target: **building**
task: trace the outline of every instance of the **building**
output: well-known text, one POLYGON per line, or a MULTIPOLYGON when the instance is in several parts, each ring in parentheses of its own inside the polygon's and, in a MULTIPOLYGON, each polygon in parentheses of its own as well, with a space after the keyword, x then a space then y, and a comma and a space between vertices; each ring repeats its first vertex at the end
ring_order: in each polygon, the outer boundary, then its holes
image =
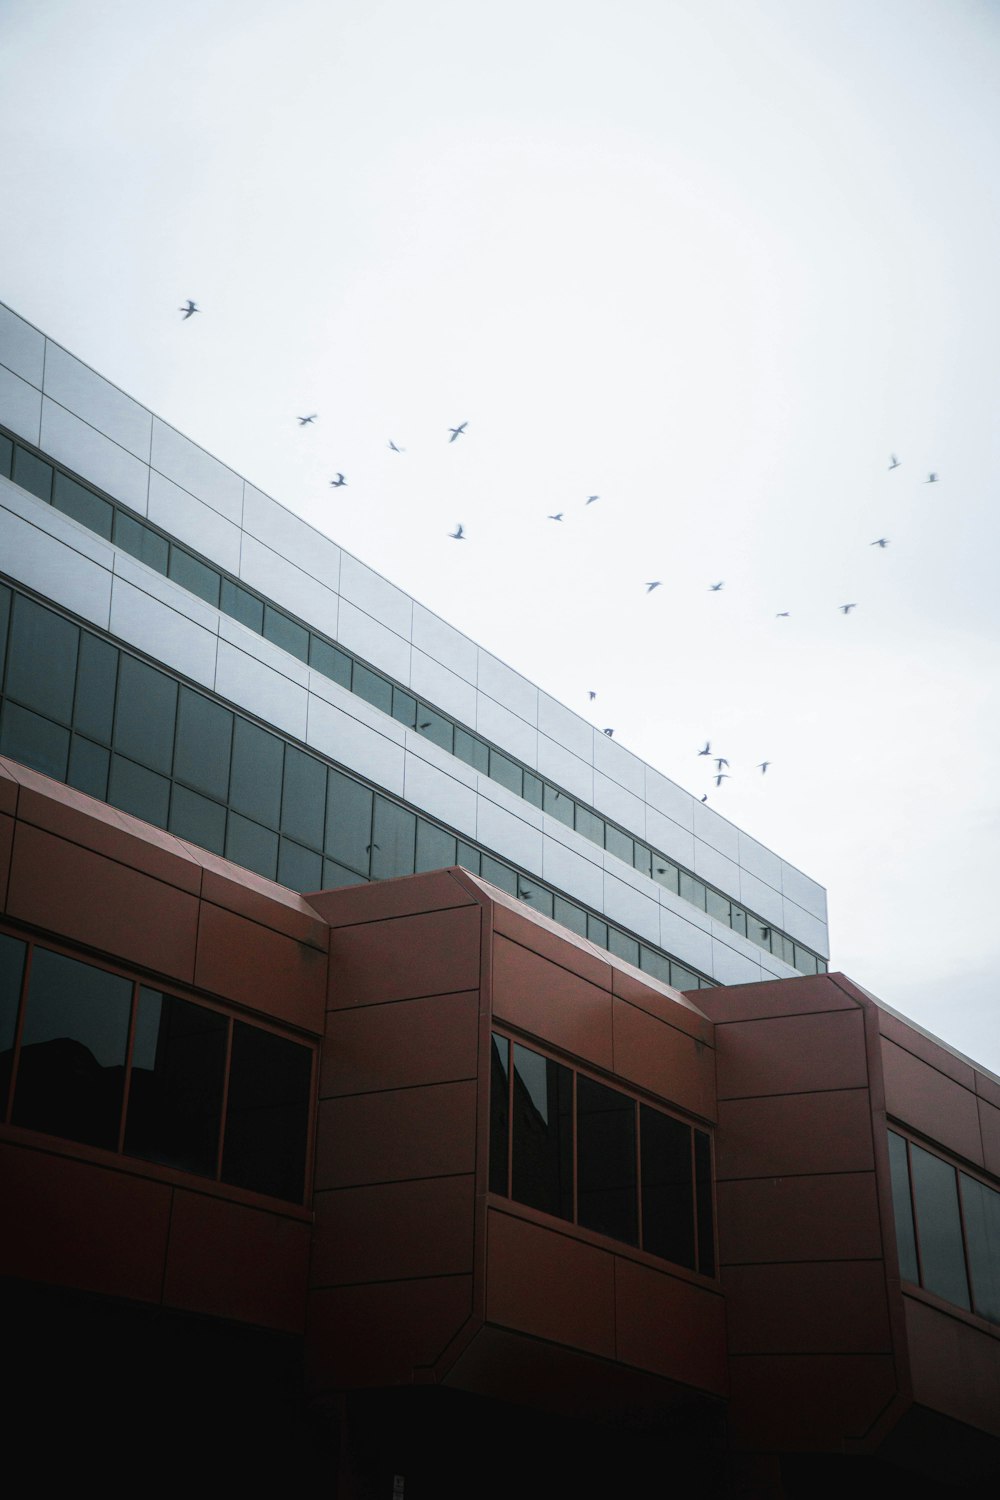
POLYGON ((64 1434, 42 1463, 90 1462, 117 1482, 155 1451, 179 1468, 308 1476, 339 1496, 553 1493, 813 1494, 871 1480, 886 1493, 982 1486, 1000 1470, 1000 1082, 828 970, 824 891, 259 492, 5 308, 0 310, 0 991, 5 1320, 20 1432, 64 1434))

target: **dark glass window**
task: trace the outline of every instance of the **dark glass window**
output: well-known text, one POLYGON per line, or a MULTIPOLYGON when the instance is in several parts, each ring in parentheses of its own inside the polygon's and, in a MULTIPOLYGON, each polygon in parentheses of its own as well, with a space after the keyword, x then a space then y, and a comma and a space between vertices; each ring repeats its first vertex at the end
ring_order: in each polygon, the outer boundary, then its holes
POLYGON ((113 805, 159 827, 167 827, 171 783, 168 779, 115 753, 112 757, 109 781, 108 801, 113 805))
POLYGON ((745 911, 731 904, 730 917, 730 925, 733 930, 745 936, 747 935, 747 916, 745 911))
POLYGON ((132 989, 132 982, 85 963, 36 947, 33 954, 12 1117, 15 1124, 112 1150, 117 1149, 132 989))
POLYGON ((417 704, 415 698, 398 687, 393 686, 392 693, 392 717, 405 726, 411 728, 415 727, 417 704))
POLYGON ((635 1100, 583 1075, 577 1075, 577 1214, 580 1225, 630 1244, 638 1243, 636 1177, 635 1100))
POLYGON ((352 659, 343 652, 312 634, 310 641, 310 666, 327 677, 349 690, 351 685, 352 659))
POLYGON ((640 966, 642 970, 665 984, 671 984, 669 960, 662 954, 641 944, 640 951, 640 966))
POLYGON ((609 924, 607 945, 610 952, 638 968, 640 955, 638 941, 609 924))
POLYGON ((919 1284, 919 1273, 912 1213, 906 1140, 890 1130, 888 1135, 893 1208, 896 1231, 896 1239, 902 1279, 919 1284))
POLYGON ((711 1143, 710 1138, 706 1132, 694 1129, 694 1140, 696 1179, 696 1206, 697 1214, 699 1271, 704 1275, 715 1276, 714 1221, 712 1194, 711 1143))
POLYGON ((414 814, 397 804, 377 795, 375 799, 371 865, 372 879, 381 879, 407 875, 414 873, 416 819, 414 814))
POLYGON ((416 729, 424 736, 450 753, 453 751, 454 726, 452 721, 432 710, 422 703, 418 703, 416 729))
POLYGON ((230 806, 236 811, 257 822, 276 828, 279 824, 283 763, 283 742, 274 735, 236 715, 234 727, 230 792, 230 806))
POLYGON ((281 831, 296 840, 318 850, 322 849, 326 806, 326 768, 321 762, 290 745, 286 744, 282 798, 281 831))
POLYGON ((228 797, 233 727, 233 712, 182 685, 179 694, 174 765, 174 775, 191 787, 221 801, 228 797))
MULTIPOLYGON (((544 782, 528 770, 524 770, 522 795, 524 799, 539 809, 543 808, 544 794, 544 782)), ((493 775, 492 766, 492 750, 491 753, 491 776, 493 775)))
POLYGON ((0 688, 2 688, 7 647, 8 629, 11 610, 11 591, 4 586, 0 585, 0 688))
POLYGON ((71 786, 103 801, 107 801, 110 751, 74 733, 71 742, 67 782, 71 786))
POLYGON ((345 867, 329 859, 323 858, 323 889, 331 889, 360 884, 368 883, 367 877, 345 867))
POLYGON ((587 921, 587 934, 588 940, 606 949, 608 945, 608 923, 588 912, 587 921))
POLYGON ((636 841, 633 847, 633 865, 636 870, 648 877, 651 873, 652 850, 636 841))
POLYGON ((139 995, 134 1038, 124 1145, 125 1152, 158 1163, 207 1176, 215 1177, 221 1118, 228 1024, 227 1018, 204 1007, 143 987, 139 995))
POLYGON ((709 915, 729 926, 730 910, 730 900, 711 889, 706 889, 706 909, 709 915))
POLYGON ((308 662, 309 652, 309 632, 302 626, 268 604, 264 605, 263 637, 303 662, 308 662))
POLYGON ((599 846, 603 847, 605 838, 605 827, 604 820, 595 813, 577 803, 575 809, 575 825, 576 831, 599 846))
POLYGON ((324 886, 322 856, 286 838, 280 838, 277 879, 279 883, 299 892, 316 891, 324 886))
POLYGON ((580 907, 557 894, 554 898, 554 904, 553 915, 555 920, 581 937, 587 938, 587 913, 580 907))
POLYGON ((457 847, 457 865, 478 876, 481 872, 481 858, 480 851, 473 846, 459 840, 457 847))
POLYGON ((910 1149, 913 1190, 917 1224, 919 1229, 919 1252, 923 1286, 948 1301, 966 1309, 970 1307, 959 1212, 956 1173, 952 1166, 912 1143, 910 1149))
POLYGON ((973 1309, 982 1317, 1000 1324, 1000 1193, 962 1173, 961 1186, 973 1297, 973 1309))
POLYGON ((553 917, 553 892, 535 881, 521 876, 518 883, 518 894, 520 899, 535 910, 548 917, 553 917))
POLYGON ((21 594, 14 598, 13 616, 10 629, 6 692, 21 704, 50 719, 66 725, 71 724, 79 635, 79 628, 21 594))
POLYGON ((691 1269, 695 1268, 694 1194, 691 1127, 648 1106, 640 1107, 643 1234, 643 1247, 651 1253, 691 1269))
POLYGON ((393 685, 381 676, 359 662, 355 662, 352 683, 354 693, 387 714, 391 714, 393 702, 393 685))
POLYGON ((115 734, 115 749, 155 771, 169 775, 172 768, 173 746, 178 684, 161 672, 124 653, 120 663, 115 734))
POLYGON ((114 512, 114 506, 71 478, 56 470, 52 502, 55 508, 70 516, 92 531, 106 539, 111 540, 114 512))
POLYGON ((671 959, 670 965, 671 971, 671 982, 674 987, 681 990, 692 990, 700 987, 700 980, 696 974, 671 959))
POLYGON ((633 859, 633 841, 631 837, 611 824, 607 824, 605 832, 605 847, 607 851, 631 866, 633 859))
POLYGON ((0 432, 0 474, 4 477, 10 477, 13 457, 13 442, 0 432))
POLYGON ((481 877, 511 895, 517 895, 518 879, 513 869, 490 855, 483 853, 481 857, 481 877))
POLYGON ((179 784, 175 784, 172 789, 169 822, 170 831, 182 838, 220 855, 224 853, 225 844, 226 812, 225 807, 179 784))
POLYGON ((573 1218, 573 1181, 572 1074, 570 1069, 538 1054, 519 1044, 513 1044, 512 1195, 519 1202, 565 1219, 573 1218))
MULTIPOLYGON (((748 938, 758 945, 770 949, 770 927, 762 923, 756 918, 748 913, 746 917, 748 938)), ((683 877, 682 875, 682 895, 683 893, 683 877)))
POLYGON ((69 731, 11 702, 4 704, 0 728, 0 753, 42 772, 60 781, 65 781, 70 737, 69 731))
POLYGON ((15 446, 12 478, 17 484, 48 503, 51 498, 53 471, 52 466, 20 446, 15 446))
POLYGON ((114 530, 114 541, 116 545, 159 573, 166 575, 169 561, 169 545, 168 540, 140 521, 118 510, 115 517, 114 530))
POLYGON ((307 1047, 238 1021, 233 1023, 232 1053, 221 1177, 229 1183, 291 1201, 301 1201, 304 1190, 306 1139, 312 1057, 307 1047))
POLYGON ((795 943, 793 964, 798 971, 804 974, 815 974, 818 970, 817 956, 795 943))
POLYGON ((454 755, 484 774, 488 774, 489 766, 489 748, 484 742, 460 727, 455 726, 454 755))
POLYGON ((675 893, 679 893, 679 872, 676 866, 658 856, 654 856, 652 867, 652 878, 663 887, 675 893))
POLYGON ((223 577, 221 581, 221 591, 220 608, 228 615, 258 634, 263 634, 263 601, 231 580, 223 577))
POLYGON ((415 869, 417 873, 454 866, 457 862, 456 839, 444 830, 422 818, 417 818, 415 869))
POLYGON ((371 790, 351 778, 331 769, 329 773, 329 789, 325 843, 325 852, 338 863, 367 877, 370 867, 370 847, 372 840, 373 795, 371 790))
POLYGON ((695 877, 681 870, 679 880, 679 893, 681 897, 704 911, 706 908, 706 889, 704 883, 695 877))
MULTIPOLYGON (((492 747, 489 752, 489 776, 519 796, 522 794, 522 768, 492 747)), ((536 805, 542 806, 542 783, 539 782, 539 799, 536 805)))
POLYGON ((89 738, 107 746, 112 742, 119 653, 117 649, 106 642, 84 631, 80 641, 73 723, 75 729, 89 738))
POLYGON ((0 934, 0 1121, 5 1117, 21 985, 23 976, 26 948, 25 943, 9 935, 0 934))
POLYGON ((573 827, 575 806, 574 800, 566 794, 545 782, 543 792, 543 810, 569 827, 573 827))
POLYGON ((230 810, 228 819, 226 848, 225 853, 228 859, 271 880, 276 878, 278 847, 278 834, 230 810))
POLYGON ((489 1187, 491 1192, 507 1196, 507 1180, 509 1145, 509 1042, 506 1038, 493 1034, 491 1049, 489 1187))
POLYGON ((171 545, 168 575, 182 587, 215 607, 219 605, 221 579, 217 571, 176 545, 171 545))

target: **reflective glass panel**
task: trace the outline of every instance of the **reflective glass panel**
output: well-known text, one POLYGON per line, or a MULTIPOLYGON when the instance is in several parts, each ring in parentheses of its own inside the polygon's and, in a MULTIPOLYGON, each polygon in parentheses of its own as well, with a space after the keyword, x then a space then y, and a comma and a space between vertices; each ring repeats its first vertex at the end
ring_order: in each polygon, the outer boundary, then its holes
POLYGON ((226 858, 271 880, 276 879, 278 844, 278 834, 233 811, 229 812, 227 825, 226 858))
POLYGON ((182 685, 179 694, 173 775, 193 788, 221 802, 228 797, 233 729, 233 713, 227 709, 182 685))
POLYGON ((272 734, 236 715, 234 726, 229 804, 234 810, 257 822, 276 828, 279 823, 284 749, 282 741, 272 734))
POLYGON ((322 870, 323 862, 321 855, 286 838, 280 840, 277 878, 279 883, 299 892, 316 891, 322 888, 324 883, 322 870))
POLYGON ((169 822, 170 831, 182 838, 218 854, 223 855, 225 846, 226 814, 225 807, 179 784, 174 784, 172 789, 169 822))
POLYGON ((347 689, 351 688, 352 659, 339 649, 312 634, 310 641, 310 666, 347 689))
POLYGON ((575 803, 573 798, 545 782, 543 792, 543 810, 572 828, 574 824, 575 803))
POLYGON ((679 872, 678 868, 658 855, 654 855, 652 865, 652 878, 663 887, 675 893, 679 893, 679 872))
POLYGON ((910 1148, 911 1168, 921 1270, 921 1284, 947 1301, 968 1309, 970 1305, 959 1213, 956 1172, 952 1166, 911 1143, 910 1148))
POLYGON ((65 781, 70 737, 68 730, 8 700, 4 705, 0 725, 0 753, 61 781, 65 781))
POLYGON ((307 662, 309 655, 309 631, 269 604, 265 604, 263 634, 265 638, 303 662, 307 662))
POLYGON ((507 1039, 493 1034, 491 1049, 489 1189, 493 1192, 507 1196, 507 1182, 509 1135, 509 1043, 507 1039))
POLYGON ((113 805, 159 827, 167 827, 171 783, 168 779, 115 753, 112 758, 109 782, 108 800, 113 805))
POLYGON ((7 934, 0 934, 0 1120, 5 1118, 13 1048, 24 964, 27 948, 25 943, 7 934))
POLYGON ((22 595, 15 595, 9 638, 6 691, 9 696, 48 719, 67 725, 71 723, 80 629, 67 620, 22 595))
POLYGON ((80 640, 73 727, 90 739, 109 746, 112 742, 119 653, 117 648, 83 630, 80 640))
POLYGON ((556 894, 554 898, 553 915, 554 919, 581 937, 587 938, 587 913, 574 903, 556 894))
POLYGON ((56 470, 55 474, 52 503, 54 507, 106 539, 111 540, 114 512, 112 505, 89 489, 56 470))
POLYGON ((124 1144, 126 1153, 179 1169, 215 1177, 222 1105, 228 1022, 225 1017, 205 1007, 151 989, 141 988, 137 1009, 124 1144))
POLYGON ((114 540, 115 544, 157 572, 166 575, 169 561, 169 545, 168 540, 138 520, 118 510, 115 517, 114 530, 114 540))
MULTIPOLYGON (((539 809, 543 807, 544 793, 544 783, 536 776, 525 768, 523 775, 522 795, 524 799, 539 809)), ((493 775, 492 764, 492 750, 491 753, 491 776, 493 775)))
POLYGON ((454 755, 484 774, 488 774, 489 762, 489 748, 484 742, 460 727, 456 725, 454 743, 454 755))
POLYGON ((415 869, 417 873, 454 866, 457 862, 456 838, 444 830, 422 818, 417 818, 415 869))
POLYGON ((698 1269, 704 1275, 715 1276, 714 1225, 710 1138, 706 1132, 694 1129, 694 1138, 696 1178, 696 1196, 698 1239, 698 1269))
POLYGON ((681 897, 703 910, 706 908, 706 889, 703 882, 681 870, 679 880, 679 893, 681 897))
POLYGON ((11 610, 11 591, 6 587, 0 584, 0 688, 2 688, 6 656, 9 622, 11 610))
POLYGON ((322 849, 326 809, 327 770, 321 762, 291 745, 286 745, 282 797, 281 831, 295 840, 318 850, 322 849))
POLYGON ((107 800, 110 754, 107 749, 74 733, 71 742, 67 781, 69 785, 101 800, 107 800))
POLYGON ((312 1055, 307 1047, 236 1020, 233 1024, 232 1052, 221 1178, 228 1183, 291 1201, 301 1201, 303 1196, 312 1055))
POLYGON ((643 1237, 643 1248, 674 1263, 695 1269, 695 1214, 691 1127, 646 1105, 640 1106, 643 1237))
POLYGON ((509 894, 517 895, 517 876, 512 868, 490 855, 483 853, 481 860, 481 877, 490 882, 509 894))
POLYGON ((481 875, 481 857, 480 852, 477 848, 459 840, 457 847, 457 864, 475 875, 481 875))
POLYGON ((913 1222, 906 1140, 891 1130, 888 1134, 892 1196, 897 1248, 900 1265, 900 1273, 903 1279, 919 1285, 919 1272, 913 1222))
POLYGON ((431 709, 422 703, 418 703, 416 729, 424 736, 451 754, 453 750, 454 726, 451 720, 431 709))
POLYGON ((706 909, 708 914, 728 926, 730 915, 730 902, 728 898, 711 889, 706 889, 706 909))
POLYGON ((11 440, 0 432, 0 475, 10 478, 13 455, 13 444, 11 440))
POLYGON ((368 878, 329 859, 323 858, 323 889, 330 889, 366 883, 368 878))
POLYGON ((636 1244, 638 1239, 636 1174, 635 1101, 620 1092, 579 1074, 577 1080, 577 1220, 580 1225, 630 1244, 636 1244))
MULTIPOLYGON (((489 776, 506 787, 517 795, 522 795, 522 768, 496 749, 490 748, 489 755, 489 776)), ((541 806, 541 800, 536 804, 541 806)))
POLYGON ((633 848, 633 865, 636 870, 647 876, 651 875, 652 850, 636 841, 633 848))
POLYGON ((12 479, 16 483, 47 503, 51 498, 53 470, 51 466, 19 445, 15 445, 12 479))
POLYGON ((177 698, 177 683, 161 672, 124 653, 120 661, 114 749, 155 771, 170 774, 172 766, 174 732, 177 698))
POLYGON ((228 578, 223 577, 221 581, 220 607, 227 614, 258 634, 263 634, 263 601, 252 594, 228 578))
POLYGON ((639 962, 639 944, 637 940, 609 924, 607 944, 609 951, 638 968, 639 962))
POLYGON ((372 839, 373 794, 371 790, 353 779, 331 769, 329 773, 325 852, 338 863, 367 877, 370 867, 370 847, 372 839))
POLYGON ((984 1318, 1000 1324, 1000 1192, 964 1174, 960 1174, 970 1273, 972 1281, 974 1311, 984 1318))
POLYGON ((587 918, 587 935, 589 940, 606 949, 608 945, 608 928, 607 923, 592 914, 588 913, 587 918))
POLYGON ((519 1044, 513 1044, 512 1193, 514 1199, 537 1209, 571 1220, 573 1216, 572 1074, 570 1069, 540 1055, 519 1044))
POLYGON ((383 677, 356 660, 353 671, 352 689, 355 694, 387 714, 391 714, 393 699, 393 685, 383 677))
POLYGON ((414 697, 394 685, 392 691, 392 717, 405 726, 411 728, 415 726, 417 704, 414 697))
POLYGON ((613 825, 607 824, 605 830, 605 847, 607 851, 616 857, 631 865, 633 860, 633 841, 631 837, 613 825))
POLYGON ((576 802, 575 807, 575 828, 580 834, 596 844, 603 847, 605 835, 605 827, 603 818, 576 802))
POLYGON ((664 983, 671 984, 669 960, 662 954, 643 945, 640 949, 640 966, 642 970, 664 983))
POLYGON ((371 875, 374 880, 409 875, 414 873, 416 818, 413 813, 380 796, 375 796, 371 860, 371 875))
POLYGON ((171 545, 168 572, 168 576, 188 591, 216 607, 219 603, 221 578, 217 571, 176 545, 171 545))

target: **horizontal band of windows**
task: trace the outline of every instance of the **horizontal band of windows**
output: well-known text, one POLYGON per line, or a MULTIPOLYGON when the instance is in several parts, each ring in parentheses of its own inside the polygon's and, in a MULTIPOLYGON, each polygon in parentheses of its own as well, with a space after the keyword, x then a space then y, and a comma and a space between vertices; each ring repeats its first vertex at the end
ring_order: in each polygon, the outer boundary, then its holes
POLYGON ((451 719, 203 559, 194 554, 120 504, 97 494, 38 453, 0 432, 0 470, 36 496, 52 504, 248 628, 476 769, 687 901, 803 973, 826 972, 828 965, 820 956, 651 847, 451 719))

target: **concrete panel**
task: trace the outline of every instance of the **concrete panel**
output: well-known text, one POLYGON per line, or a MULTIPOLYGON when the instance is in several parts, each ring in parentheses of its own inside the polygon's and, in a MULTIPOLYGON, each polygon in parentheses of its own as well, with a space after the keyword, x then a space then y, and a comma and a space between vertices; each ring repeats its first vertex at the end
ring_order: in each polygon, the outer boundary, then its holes
POLYGON ((539 732, 537 743, 537 770, 539 775, 545 777, 558 787, 563 788, 591 807, 594 803, 594 776, 593 767, 559 743, 539 732))
POLYGON ((490 653, 478 647, 477 685, 484 695, 533 727, 537 728, 539 691, 536 686, 490 653))
POLYGON ((603 855, 593 845, 594 858, 590 859, 557 836, 546 834, 543 839, 542 862, 541 870, 543 878, 558 890, 596 910, 600 910, 603 898, 604 886, 603 855))
POLYGON ((414 600, 412 608, 412 645, 443 665, 472 685, 476 684, 478 649, 474 642, 414 600))
MULTIPOLYGON (((214 635, 218 633, 220 618, 217 610, 181 586, 122 551, 115 549, 112 554, 114 574, 172 610, 197 624, 214 635)), ((108 548, 111 552, 110 544, 100 544, 108 548)))
POLYGON ((651 767, 645 766, 644 796, 648 804, 682 827, 690 831, 693 829, 694 809, 695 800, 692 795, 651 767))
POLYGON ((477 690, 465 679, 414 647, 411 651, 409 685, 413 693, 464 725, 475 724, 477 701, 477 690))
POLYGON ((212 507, 154 470, 149 475, 148 518, 155 524, 228 572, 236 575, 240 562, 240 528, 212 507))
POLYGON ((750 911, 768 923, 781 928, 784 918, 783 899, 778 891, 744 870, 740 870, 739 899, 750 911))
POLYGON ((45 398, 42 410, 40 446, 55 460, 141 515, 147 514, 149 469, 142 461, 73 414, 45 398))
POLYGON ((359 610, 376 620, 381 621, 408 644, 411 640, 413 601, 409 596, 347 552, 343 552, 341 560, 340 589, 343 598, 349 601, 359 610))
POLYGON ((538 871, 542 868, 543 832, 481 796, 477 805, 477 839, 488 849, 502 858, 507 858, 529 870, 538 871))
POLYGON ((334 542, 267 495, 246 482, 244 490, 243 525, 245 532, 329 588, 339 590, 341 550, 334 542))
POLYGON ((737 951, 723 940, 713 937, 711 948, 711 964, 707 971, 722 985, 742 984, 760 982, 764 975, 759 961, 744 953, 737 951))
POLYGON ((622 926, 655 944, 659 943, 660 933, 659 906, 656 897, 645 895, 607 870, 604 879, 604 914, 609 921, 622 926))
POLYGON ((546 736, 592 767, 594 747, 593 727, 579 715, 545 693, 539 690, 538 703, 538 727, 540 734, 546 736))
POLYGON ((151 449, 152 414, 129 396, 56 344, 49 341, 46 355, 43 390, 44 394, 139 459, 148 463, 151 449))
POLYGON ((694 869, 695 841, 692 832, 654 808, 646 806, 645 837, 653 849, 668 856, 688 870, 694 869))
POLYGON ((739 832, 735 826, 707 805, 696 801, 692 804, 693 816, 693 831, 695 836, 731 859, 739 861, 739 832))
POLYGON ((825 958, 829 953, 829 940, 825 923, 804 910, 786 897, 782 897, 782 930, 825 958))
POLYGON ((684 964, 711 975, 712 952, 712 936, 661 902, 660 911, 660 932, 659 945, 684 964))
POLYGON ((616 997, 613 1007, 614 1073, 631 1084, 674 1106, 711 1119, 715 1114, 715 1059, 713 1050, 685 1031, 664 1023, 645 1010, 616 997))
POLYGON ((532 768, 537 763, 538 737, 536 728, 492 698, 481 694, 478 699, 476 725, 477 731, 516 759, 532 768))
MULTIPOLYGON (((269 641, 225 614, 212 610, 220 638, 299 686, 306 688, 310 686, 315 675, 306 665, 279 646, 269 641)), ((336 684, 330 684, 331 688, 336 689, 336 684)), ((325 692, 319 696, 329 697, 325 692)), ((352 703, 359 701, 351 698, 352 703)))
POLYGON ((151 462, 155 470, 237 525, 242 522, 243 478, 173 428, 154 416, 152 433, 151 462))
POLYGON ((337 639, 339 600, 338 594, 251 536, 244 536, 237 567, 231 568, 251 588, 256 590, 276 605, 284 608, 312 627, 332 638, 337 639))
POLYGON ((630 792, 600 770, 594 769, 594 793, 593 804, 598 811, 623 827, 634 837, 643 838, 646 819, 646 809, 641 797, 630 792))
POLYGON ((409 680, 411 647, 409 643, 378 620, 363 611, 342 594, 338 613, 338 642, 346 649, 399 682, 405 683, 409 680))
POLYGON ((249 654, 220 639, 218 645, 218 654, 215 689, 222 697, 256 715, 267 723, 304 741, 307 727, 307 690, 277 672, 249 654))
POLYGON ((215 687, 218 639, 215 633, 194 622, 187 614, 172 608, 117 575, 113 580, 109 629, 114 635, 146 652, 157 661, 210 688, 215 687))
POLYGON ((784 896, 795 903, 823 923, 827 923, 827 906, 826 893, 822 886, 805 875, 793 866, 781 861, 781 888, 784 896))
POLYGON ((740 890, 740 870, 737 864, 698 838, 695 842, 694 855, 694 872, 706 882, 733 897, 737 897, 740 890))
POLYGON ((326 955, 309 944, 298 941, 250 919, 203 900, 198 925, 195 982, 208 992, 227 997, 257 1012, 265 1010, 269 1016, 314 1033, 322 1029, 326 996, 327 970, 326 955))
POLYGON ((743 869, 777 890, 782 890, 782 872, 781 861, 773 852, 740 830, 738 861, 743 869))
POLYGON ((40 391, 0 364, 0 424, 32 444, 39 445, 42 395, 40 391))
POLYGON ((412 805, 470 838, 476 837, 478 795, 472 788, 457 780, 453 776, 414 753, 408 753, 405 760, 404 779, 401 795, 412 805))
POLYGON ((0 554, 5 572, 82 617, 106 629, 109 621, 111 602, 111 574, 109 569, 101 566, 38 526, 29 523, 8 509, 0 507, 0 554))
POLYGON ((45 350, 45 340, 44 335, 5 306, 0 303, 0 364, 34 386, 41 389, 45 350))
MULTIPOLYGON (((593 757, 595 770, 631 793, 640 801, 644 801, 645 789, 645 765, 636 755, 595 728, 593 732, 593 757)), ((600 781, 595 774, 595 784, 600 781)))
POLYGON ((391 793, 403 795, 405 752, 395 735, 382 733, 314 694, 309 694, 307 722, 300 737, 323 754, 372 780, 391 793))

